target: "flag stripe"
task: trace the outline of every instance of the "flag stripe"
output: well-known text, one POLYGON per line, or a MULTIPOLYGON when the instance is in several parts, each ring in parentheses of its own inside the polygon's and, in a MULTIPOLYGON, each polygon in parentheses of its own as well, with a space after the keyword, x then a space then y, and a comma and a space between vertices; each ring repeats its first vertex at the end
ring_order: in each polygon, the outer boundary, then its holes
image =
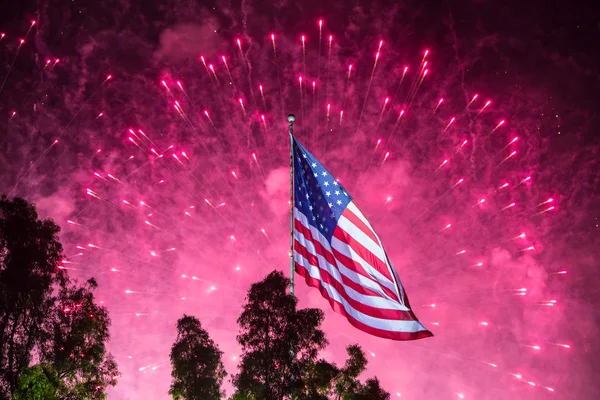
POLYGON ((304 256, 307 252, 306 248, 302 247, 303 251, 296 251, 295 256, 296 263, 301 264, 305 269, 309 270, 309 274, 317 279, 320 279, 325 284, 330 297, 337 299, 348 310, 356 311, 368 316, 380 319, 393 320, 414 321, 415 319, 410 311, 403 311, 396 309, 388 308, 393 306, 392 302, 380 297, 368 296, 362 295, 345 287, 326 270, 318 266, 311 263, 310 258, 304 256))
POLYGON ((347 207, 343 215, 347 220, 355 226, 377 244, 379 243, 378 239, 374 231, 361 219, 358 214, 349 208, 351 207, 347 207))
POLYGON ((338 225, 344 233, 350 236, 352 247, 355 242, 360 248, 359 254, 360 252, 361 256, 364 252, 363 258, 368 257, 369 259, 373 258, 373 263, 371 264, 377 263, 377 268, 385 277, 391 281, 393 281, 385 263, 385 254, 377 241, 374 241, 359 228, 352 223, 347 219, 347 215, 352 214, 347 208, 343 213, 338 221, 338 225))
MULTIPOLYGON (((294 246, 295 251, 301 255, 310 265, 320 269, 328 283, 336 288, 341 295, 345 296, 346 292, 353 300, 363 301, 370 306, 375 306, 387 309, 398 310, 404 312, 410 310, 398 302, 381 295, 376 292, 358 284, 343 276, 337 268, 329 263, 321 256, 317 255, 312 241, 300 233, 294 232, 295 239, 294 246)), ((402 317, 410 319, 410 314, 402 317)))
POLYGON ((380 296, 377 292, 359 284, 354 282, 343 275, 332 265, 327 262, 320 254, 315 255, 316 252, 310 241, 306 241, 295 236, 294 250, 307 259, 311 265, 318 266, 323 269, 327 270, 329 275, 334 276, 337 281, 356 292, 366 296, 376 296, 385 299, 385 297, 380 296), (334 271, 337 271, 337 275, 334 271))
POLYGON ((385 329, 405 331, 418 330, 424 329, 419 322, 412 318, 409 312, 405 314, 412 319, 404 319, 404 313, 398 313, 397 310, 385 310, 381 309, 373 313, 380 313, 376 316, 370 315, 365 311, 371 311, 365 304, 361 304, 359 309, 354 308, 333 286, 324 280, 320 269, 309 265, 307 261, 297 253, 295 255, 295 265, 305 269, 311 278, 316 279, 321 282, 323 287, 327 293, 327 297, 339 303, 345 311, 359 321, 366 323, 379 329, 385 329))
MULTIPOLYGON (((367 264, 363 260, 359 260, 359 259, 355 252, 353 256, 351 253, 350 255, 351 251, 347 249, 342 249, 348 253, 346 255, 333 246, 332 250, 335 257, 341 264, 350 269, 356 271, 356 270, 365 271, 365 270, 361 262, 367 264)), ((358 272, 362 275, 368 277, 378 284, 381 288, 385 295, 391 299, 398 301, 397 297, 393 290, 382 284, 382 282, 379 282, 366 272, 362 273, 358 272)))
POLYGON ((365 239, 366 235, 362 234, 357 228, 350 224, 344 224, 344 218, 343 215, 340 219, 339 229, 334 230, 333 237, 337 239, 351 249, 365 261, 383 277, 393 284, 393 280, 384 261, 372 251, 370 239, 365 239), (366 240, 370 242, 369 244, 366 240))
MULTIPOLYGON (((295 211, 295 230, 303 235, 307 240, 311 242, 314 247, 315 252, 313 253, 322 257, 331 265, 337 267, 338 271, 342 274, 343 278, 352 282, 352 285, 360 285, 365 290, 384 298, 392 299, 396 299, 393 292, 388 289, 383 287, 365 272, 361 274, 354 269, 348 267, 341 262, 339 257, 335 257, 325 237, 323 237, 317 229, 308 225, 307 219, 297 208, 295 211)), ((357 268, 362 270, 360 264, 357 268)), ((349 264, 354 263, 350 260, 349 264)))
MULTIPOLYGON (((331 298, 319 279, 313 278, 303 266, 296 263, 296 270, 298 274, 304 277, 307 285, 319 289, 323 297, 329 301, 330 305, 334 311, 346 317, 349 322, 358 329, 374 336, 396 340, 413 340, 425 338, 433 336, 430 332, 425 329, 414 329, 409 331, 403 330, 399 330, 395 327, 389 327, 392 329, 385 329, 360 321, 348 313, 344 308, 341 303, 331 298)), ((416 326, 419 322, 415 322, 412 326, 416 326)))
MULTIPOLYGON (((376 244, 381 250, 387 270, 393 279, 394 285, 394 291, 396 294, 398 299, 403 303, 409 301, 406 297, 398 276, 388 257, 378 236, 360 209, 354 202, 350 202, 342 215, 350 219, 356 219, 361 222, 364 228, 359 228, 368 230, 370 236, 376 243, 376 244)), ((410 306, 406 303, 406 307, 410 308, 410 306)), ((354 223, 357 227, 360 226, 354 223)))

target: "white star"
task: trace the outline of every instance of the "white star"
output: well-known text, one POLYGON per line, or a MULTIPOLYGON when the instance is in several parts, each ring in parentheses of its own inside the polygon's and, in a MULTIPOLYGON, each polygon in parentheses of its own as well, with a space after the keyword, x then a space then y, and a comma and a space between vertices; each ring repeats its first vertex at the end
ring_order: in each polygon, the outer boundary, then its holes
POLYGON ((344 190, 343 194, 347 197, 348 195, 344 190))
POLYGON ((327 191, 329 192, 326 192, 326 196, 329 196, 327 197, 331 196, 331 192, 327 191))
POLYGON ((338 182, 336 181, 335 180, 333 184, 336 186, 338 186, 338 182))
POLYGON ((324 186, 327 186, 325 187, 329 186, 329 182, 327 181, 325 181, 324 184, 324 186))
POLYGON ((337 202, 338 205, 341 205, 342 203, 341 199, 340 201, 339 199, 337 202))
POLYGON ((324 227, 321 223, 320 226, 322 230, 324 227))
POLYGON ((314 215, 313 218, 312 218, 314 222, 316 219, 316 217, 314 215))
POLYGON ((328 203, 328 207, 329 205, 330 209, 333 205, 333 203, 328 203))
POLYGON ((309 194, 306 194, 306 199, 309 199, 309 194))
POLYGON ((305 158, 306 160, 307 156, 306 154, 305 154, 303 154, 303 158, 305 158))
POLYGON ((316 163, 312 163, 311 165, 313 168, 317 167, 317 164, 316 163))
POLYGON ((322 176, 327 176, 328 175, 327 172, 323 171, 325 172, 322 172, 322 176))
POLYGON ((318 175, 317 173, 314 173, 314 176, 315 178, 319 176, 318 175))
POLYGON ((309 207, 309 210, 313 211, 311 210, 313 210, 313 206, 311 204, 309 207))
POLYGON ((336 190, 335 193, 337 195, 341 194, 340 193, 340 191, 336 190))

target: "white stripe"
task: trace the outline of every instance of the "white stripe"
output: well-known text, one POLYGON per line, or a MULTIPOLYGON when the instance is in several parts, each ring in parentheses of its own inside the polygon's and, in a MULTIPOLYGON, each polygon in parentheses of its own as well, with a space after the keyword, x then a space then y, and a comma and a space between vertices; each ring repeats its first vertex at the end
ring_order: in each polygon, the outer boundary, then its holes
MULTIPOLYGON (((354 252, 354 256, 346 250, 347 246, 347 245, 339 243, 346 247, 343 249, 337 249, 341 253, 361 264, 363 267, 375 281, 364 276, 348 268, 333 256, 336 260, 337 269, 344 275, 355 283, 373 290, 390 300, 397 302, 397 299, 393 299, 389 294, 382 290, 379 282, 383 282, 392 292, 396 293, 396 289, 389 280, 371 267, 370 264, 363 260, 359 255, 354 252)), ((326 251, 333 254, 332 247, 325 237, 317 228, 308 223, 308 219, 301 211, 295 208, 294 216, 305 228, 309 229, 313 237, 321 243, 326 251)), ((332 237, 332 240, 339 241, 332 237)))
MULTIPOLYGON (((389 299, 377 296, 365 295, 358 292, 352 288, 344 284, 339 270, 332 265, 322 256, 317 253, 312 241, 309 240, 301 233, 295 230, 294 235, 295 239, 311 254, 317 258, 319 264, 318 267, 328 272, 330 276, 336 280, 344 289, 344 290, 350 298, 365 305, 381 309, 387 309, 403 311, 409 311, 406 307, 402 306, 398 301, 389 300, 389 299)), ((362 276, 362 280, 370 283, 375 286, 372 290, 378 290, 381 295, 384 296, 384 292, 372 281, 362 276)), ((356 282, 360 285, 364 287, 368 285, 356 282)), ((300 253, 298 255, 303 257, 300 253)))
POLYGON ((365 224, 370 230, 377 240, 377 246, 382 250, 384 258, 384 262, 392 278, 394 284, 393 291, 398 297, 404 305, 405 300, 404 297, 404 289, 401 283, 397 273, 387 256, 384 248, 379 237, 369 222, 364 215, 353 201, 348 204, 347 209, 351 212, 365 224))
POLYGON ((391 290, 394 293, 396 293, 396 289, 394 283, 374 268, 357 253, 352 247, 336 238, 332 237, 331 243, 331 247, 362 266, 365 271, 376 281, 380 284, 391 290))
POLYGON ((377 236, 373 228, 370 223, 358 208, 354 202, 355 201, 351 201, 347 206, 347 210, 348 209, 358 217, 366 226, 370 228, 373 233, 377 236))
POLYGON ((330 285, 325 282, 321 281, 319 268, 310 265, 309 261, 297 253, 294 256, 295 262, 307 269, 309 275, 313 278, 320 280, 322 285, 327 292, 330 298, 340 303, 348 314, 358 321, 366 325, 377 329, 395 332, 410 332, 425 331, 426 329, 417 321, 393 320, 377 318, 367 315, 351 307, 343 297, 330 285))
POLYGON ((380 245, 374 241, 358 227, 349 220, 343 215, 338 219, 338 226, 375 256, 380 259, 381 262, 385 264, 385 255, 380 245))

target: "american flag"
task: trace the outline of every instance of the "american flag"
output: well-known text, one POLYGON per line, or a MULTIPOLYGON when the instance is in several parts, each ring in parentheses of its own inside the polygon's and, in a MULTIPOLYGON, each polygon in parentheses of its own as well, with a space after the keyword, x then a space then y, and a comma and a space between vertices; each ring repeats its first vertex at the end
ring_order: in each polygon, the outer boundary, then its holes
POLYGON ((345 316, 354 327, 375 336, 396 340, 413 340, 434 336, 417 319, 411 308, 405 291, 395 270, 387 256, 379 238, 348 192, 315 157, 293 137, 294 193, 293 253, 296 272, 303 277, 309 286, 317 288, 335 311, 345 316))

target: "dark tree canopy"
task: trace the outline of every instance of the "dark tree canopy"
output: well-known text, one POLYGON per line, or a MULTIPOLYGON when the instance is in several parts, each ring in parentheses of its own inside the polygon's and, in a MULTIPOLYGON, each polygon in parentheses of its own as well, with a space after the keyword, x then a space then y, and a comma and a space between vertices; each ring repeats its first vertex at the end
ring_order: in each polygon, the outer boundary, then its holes
POLYGON ((10 398, 10 394, 16 389, 20 373, 29 365, 33 349, 44 339, 43 327, 53 305, 52 290, 54 284, 65 279, 64 273, 57 268, 63 256, 62 248, 57 236, 60 228, 51 220, 40 221, 34 206, 19 198, 10 200, 3 196, 0 200, 0 398, 10 398))
POLYGON ((359 391, 350 398, 353 400, 390 400, 390 394, 381 388, 378 378, 372 378, 367 380, 365 384, 358 390, 359 391))
POLYGON ((338 375, 335 380, 335 391, 341 399, 348 400, 352 398, 352 396, 360 390, 361 386, 358 378, 366 369, 368 362, 362 349, 357 345, 351 345, 346 348, 349 357, 346 361, 344 366, 338 375))
POLYGON ((287 294, 288 280, 281 272, 273 271, 263 280, 252 285, 247 296, 247 303, 238 321, 240 328, 238 341, 242 349, 241 361, 239 365, 240 372, 232 380, 237 389, 236 398, 250 398, 258 400, 271 400, 288 398, 291 394, 300 392, 299 388, 304 388, 303 378, 315 362, 319 351, 325 347, 327 342, 320 326, 323 319, 323 312, 318 309, 296 309, 297 302, 295 298, 287 294))
POLYGON ((231 400, 283 400, 292 398, 299 400, 388 400, 390 395, 381 388, 377 379, 368 379, 364 385, 359 381, 359 377, 366 369, 368 361, 359 345, 347 346, 348 358, 342 368, 317 357, 320 350, 324 349, 327 344, 326 338, 320 327, 323 317, 322 311, 317 309, 296 309, 296 298, 287 294, 288 280, 281 272, 273 271, 263 280, 252 285, 247 296, 247 303, 238 321, 240 328, 238 341, 242 348, 241 361, 239 365, 240 373, 231 380, 238 389, 231 400))
POLYGON ((65 271, 59 268, 63 258, 62 247, 58 239, 59 227, 50 220, 39 220, 34 206, 19 198, 10 200, 3 196, 0 200, 0 399, 8 399, 14 396, 27 396, 30 391, 44 391, 53 386, 59 399, 102 399, 106 397, 105 389, 109 385, 115 385, 119 374, 112 356, 106 353, 105 343, 109 338, 110 321, 106 309, 95 304, 93 290, 98 286, 93 278, 83 286, 70 281, 65 271), (42 365, 29 368, 33 353, 42 361, 42 365))
POLYGON ((13 394, 13 400, 59 400, 58 392, 61 385, 55 372, 49 365, 35 365, 35 366, 27 368, 22 372, 19 378, 17 390, 13 394))
POLYGON ((119 373, 114 359, 106 350, 106 343, 109 338, 109 331, 110 321, 107 310, 94 302, 93 290, 97 287, 96 281, 92 278, 83 286, 62 284, 53 310, 52 319, 47 322, 49 341, 41 346, 41 357, 43 361, 52 365, 59 379, 66 385, 72 398, 87 399, 102 399, 106 397, 105 388, 116 384, 119 373))
POLYGON ((172 347, 170 356, 172 367, 172 375, 173 379, 169 392, 175 400, 217 400, 225 397, 221 391, 221 385, 226 373, 221 358, 223 354, 209 336, 208 332, 202 328, 200 321, 196 317, 184 315, 177 323, 177 338, 172 347))

